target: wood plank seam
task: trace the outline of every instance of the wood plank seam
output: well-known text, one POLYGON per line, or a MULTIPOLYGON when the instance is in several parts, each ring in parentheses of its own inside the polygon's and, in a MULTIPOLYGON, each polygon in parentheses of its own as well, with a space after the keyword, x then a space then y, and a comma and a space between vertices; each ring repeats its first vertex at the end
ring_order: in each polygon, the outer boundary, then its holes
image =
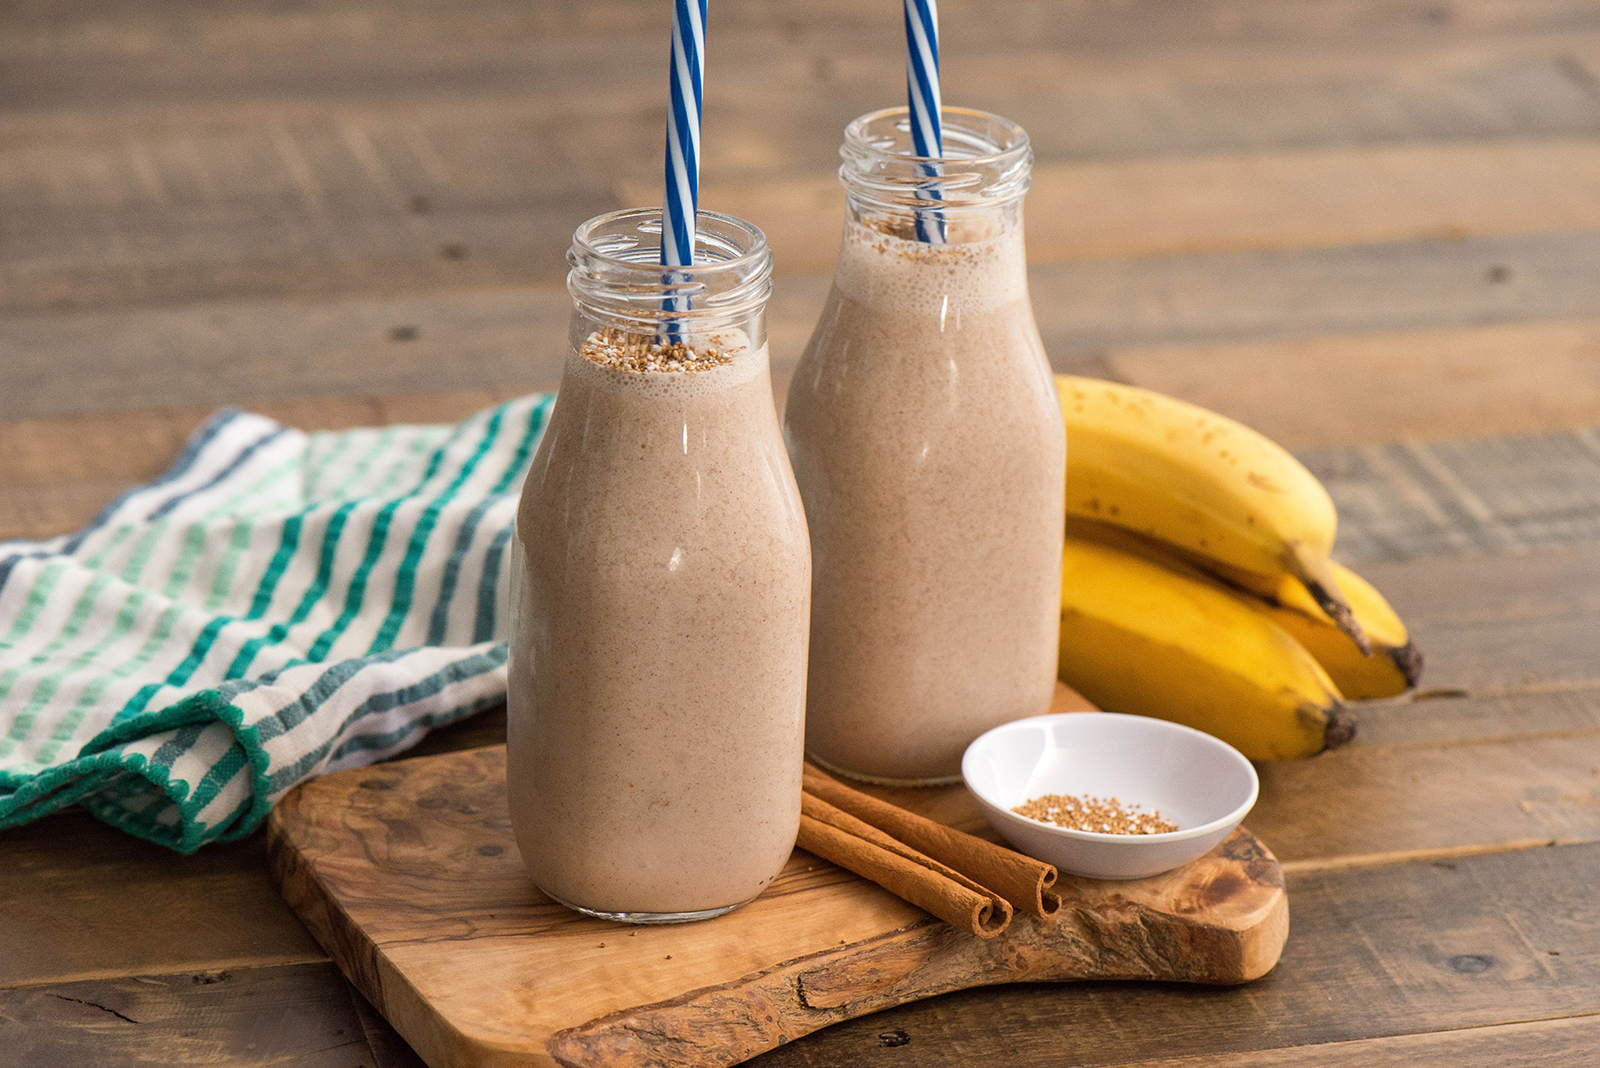
POLYGON ((1552 838, 1536 838, 1473 845, 1313 858, 1280 862, 1286 875, 1313 872, 1343 871, 1349 869, 1385 867, 1403 864, 1436 862, 1483 856, 1491 856, 1566 845, 1585 844, 1594 839, 1562 841, 1552 838))
MULTIPOLYGON (((1542 1025, 1582 1025, 1600 1018, 1600 1013, 1580 1012, 1553 1016, 1528 1016, 1496 1023, 1447 1026, 1436 1030, 1405 1032, 1367 1038, 1339 1039, 1241 1051, 1232 1053, 1146 1058, 1122 1062, 1105 1068, 1253 1068, 1258 1065, 1286 1068, 1296 1065, 1337 1068, 1353 1065, 1376 1066, 1456 1065, 1465 1068, 1501 1068, 1507 1062, 1499 1058, 1524 1052, 1540 1035, 1528 1033, 1542 1025), (1463 1048, 1460 1043, 1478 1043, 1509 1035, 1518 1031, 1522 1049, 1497 1049, 1490 1059, 1478 1060, 1470 1047, 1463 1048), (1422 1061, 1429 1051, 1426 1047, 1439 1048, 1441 1055, 1422 1061)), ((1586 1047, 1580 1042, 1549 1053, 1577 1055, 1586 1047)), ((1517 1065, 1537 1063, 1518 1059, 1517 1065)))
POLYGON ((273 954, 269 953, 233 958, 207 958, 190 962, 175 960, 163 961, 161 971, 143 973, 131 966, 103 969, 89 969, 53 974, 35 979, 24 978, 0 984, 0 990, 36 989, 69 983, 126 978, 137 974, 158 975, 178 975, 201 974, 257 968, 289 967, 330 962, 331 958, 324 952, 309 953, 273 954))

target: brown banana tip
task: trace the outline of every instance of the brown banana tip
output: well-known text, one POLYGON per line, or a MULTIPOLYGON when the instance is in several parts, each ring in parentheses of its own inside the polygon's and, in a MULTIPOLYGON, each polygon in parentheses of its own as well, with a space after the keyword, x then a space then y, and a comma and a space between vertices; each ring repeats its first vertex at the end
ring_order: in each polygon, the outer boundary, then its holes
POLYGON ((1365 657, 1373 655, 1372 646, 1339 588, 1328 558, 1312 551, 1300 542, 1289 542, 1282 562, 1302 583, 1320 607, 1344 634, 1350 637, 1365 657))
POLYGON ((1424 664, 1423 654, 1414 643, 1408 642, 1403 647, 1387 649, 1387 653, 1405 679, 1409 688, 1417 685, 1422 675, 1424 664))
POLYGON ((1372 657, 1374 650, 1348 603, 1338 594, 1315 580, 1305 583, 1307 590, 1342 632, 1346 634, 1357 646, 1364 656, 1372 657))
POLYGON ((1345 706, 1337 704, 1326 710, 1326 725, 1324 733, 1325 749, 1335 749, 1349 743, 1357 734, 1357 720, 1354 714, 1345 706))

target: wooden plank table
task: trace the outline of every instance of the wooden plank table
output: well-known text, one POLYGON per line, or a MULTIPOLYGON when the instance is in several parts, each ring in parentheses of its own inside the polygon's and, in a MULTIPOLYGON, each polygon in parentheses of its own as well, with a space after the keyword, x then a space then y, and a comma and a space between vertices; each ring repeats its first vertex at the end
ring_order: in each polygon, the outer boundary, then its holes
MULTIPOLYGON (((1356 745, 1309 761, 1266 766, 1252 827, 1285 863, 1294 927, 1279 969, 1253 986, 1221 990, 1118 983, 1005 987, 945 996, 826 1029, 758 1058, 756 1065, 1274 1066, 1570 1064, 1600 1050, 1600 3, 1571 0, 1083 0, 945 0, 945 99, 1007 114, 1031 130, 1038 162, 1027 222, 1035 310, 1055 366, 1151 386, 1238 416, 1298 451, 1328 484, 1342 512, 1340 554, 1391 596, 1430 658, 1422 692, 1365 708, 1356 745)), ((556 386, 568 311, 561 260, 574 225, 604 209, 654 200, 661 150, 667 5, 624 0, 324 3, 25 0, 0 7, 0 539, 70 531, 122 489, 159 472, 215 406, 239 404, 308 428, 456 419, 496 399, 556 386)), ((69 812, 0 835, 0 1065, 417 1066, 418 1059, 339 974, 272 890, 259 837, 182 859, 69 812)), ((897 10, 841 0, 719 0, 711 10, 702 204, 751 218, 772 234, 779 274, 769 317, 780 393, 824 297, 841 218, 834 155, 843 123, 904 94, 897 10)), ((504 714, 491 712, 426 740, 433 753, 502 739, 504 714)))

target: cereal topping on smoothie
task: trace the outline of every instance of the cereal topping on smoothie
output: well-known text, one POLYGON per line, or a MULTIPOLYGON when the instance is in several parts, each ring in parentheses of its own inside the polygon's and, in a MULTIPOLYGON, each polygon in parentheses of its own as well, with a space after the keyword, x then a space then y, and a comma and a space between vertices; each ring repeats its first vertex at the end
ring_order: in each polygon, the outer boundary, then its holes
POLYGON ((696 348, 684 342, 665 343, 646 336, 613 329, 604 329, 591 334, 582 346, 581 355, 593 363, 612 368, 639 373, 654 372, 676 372, 692 374, 728 364, 734 357, 718 348, 696 348))

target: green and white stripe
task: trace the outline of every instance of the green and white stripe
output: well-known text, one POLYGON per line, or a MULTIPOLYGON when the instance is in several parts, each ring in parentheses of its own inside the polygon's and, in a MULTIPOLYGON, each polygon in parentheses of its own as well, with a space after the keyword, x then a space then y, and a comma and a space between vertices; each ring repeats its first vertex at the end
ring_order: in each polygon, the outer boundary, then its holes
POLYGON ((407 426, 305 434, 251 413, 222 412, 201 429, 166 475, 119 498, 80 532, 39 542, 0 542, 0 829, 75 803, 134 834, 189 853, 207 841, 236 839, 255 829, 275 800, 303 778, 379 760, 412 746, 429 730, 499 701, 505 693, 507 552, 520 484, 554 398, 538 395, 490 408, 454 426, 407 426))

